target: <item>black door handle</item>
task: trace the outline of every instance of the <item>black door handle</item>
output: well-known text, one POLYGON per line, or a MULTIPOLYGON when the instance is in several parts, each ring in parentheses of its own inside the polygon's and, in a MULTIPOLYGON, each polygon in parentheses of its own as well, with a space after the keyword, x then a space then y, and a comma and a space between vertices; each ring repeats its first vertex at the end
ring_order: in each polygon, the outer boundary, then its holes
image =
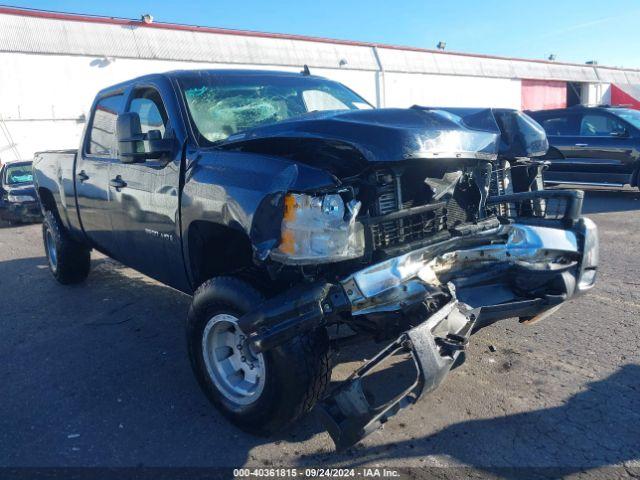
POLYGON ((84 172, 86 171, 82 170, 77 174, 77 177, 81 183, 89 179, 89 176, 84 172))
POLYGON ((127 184, 119 175, 114 179, 109 180, 109 185, 115 188, 118 190, 127 186, 127 184))

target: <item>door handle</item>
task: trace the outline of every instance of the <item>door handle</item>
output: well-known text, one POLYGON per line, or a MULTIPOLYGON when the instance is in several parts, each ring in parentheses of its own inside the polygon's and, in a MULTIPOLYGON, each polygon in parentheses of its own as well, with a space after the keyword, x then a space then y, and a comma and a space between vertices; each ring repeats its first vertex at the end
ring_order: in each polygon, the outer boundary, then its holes
POLYGON ((77 177, 81 183, 89 179, 89 176, 84 172, 86 171, 82 170, 77 174, 77 177))
POLYGON ((114 179, 109 180, 109 185, 117 190, 121 189, 127 186, 127 184, 119 175, 114 179))
POLYGON ((575 146, 580 147, 586 147, 589 145, 585 143, 576 143, 575 146))

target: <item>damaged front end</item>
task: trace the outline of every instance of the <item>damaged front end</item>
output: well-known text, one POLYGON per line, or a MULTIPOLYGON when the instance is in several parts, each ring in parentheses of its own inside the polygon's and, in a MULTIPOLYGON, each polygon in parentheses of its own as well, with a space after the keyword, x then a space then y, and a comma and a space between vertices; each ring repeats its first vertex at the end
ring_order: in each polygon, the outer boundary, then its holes
POLYGON ((545 133, 518 112, 497 110, 415 109, 427 118, 450 121, 449 128, 429 135, 438 141, 417 143, 413 151, 405 151, 405 162, 378 162, 345 179, 334 192, 294 193, 286 194, 280 241, 267 260, 279 272, 300 272, 292 287, 271 298, 239 320, 255 351, 266 351, 305 331, 343 324, 356 334, 391 343, 332 391, 319 406, 323 421, 338 449, 347 448, 381 425, 401 408, 415 402, 421 394, 435 389, 451 369, 462 363, 470 334, 501 319, 516 317, 523 323, 533 323, 554 312, 564 301, 593 287, 598 263, 598 232, 593 222, 581 216, 583 192, 542 189, 543 163, 530 158, 546 150, 545 133), (374 405, 362 383, 369 373, 402 351, 410 356, 416 372, 415 381, 381 405, 374 405), (464 148, 470 138, 483 149, 473 152, 464 148))

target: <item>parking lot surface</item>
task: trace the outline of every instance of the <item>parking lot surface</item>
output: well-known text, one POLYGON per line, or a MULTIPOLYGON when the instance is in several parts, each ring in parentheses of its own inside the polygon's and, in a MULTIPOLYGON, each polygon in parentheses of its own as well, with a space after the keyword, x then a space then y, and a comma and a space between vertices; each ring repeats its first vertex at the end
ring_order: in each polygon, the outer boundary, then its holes
MULTIPOLYGON (((0 466, 92 466, 115 467, 146 466, 396 466, 465 466, 486 474, 507 475, 502 467, 560 467, 571 473, 599 476, 610 465, 627 474, 638 473, 640 454, 640 192, 599 190, 588 192, 584 210, 600 227, 601 251, 598 284, 592 292, 569 303, 551 318, 532 326, 523 326, 513 319, 490 326, 472 337, 467 363, 452 373, 441 388, 395 418, 356 447, 343 454, 332 454, 333 444, 312 413, 279 438, 263 439, 245 434, 233 427, 207 402, 191 372, 183 333, 189 298, 94 252, 91 273, 85 285, 68 287, 56 284, 47 270, 39 225, 0 228, 0 466)), ((336 367, 335 377, 345 377, 370 351, 349 352, 349 362, 336 367)))

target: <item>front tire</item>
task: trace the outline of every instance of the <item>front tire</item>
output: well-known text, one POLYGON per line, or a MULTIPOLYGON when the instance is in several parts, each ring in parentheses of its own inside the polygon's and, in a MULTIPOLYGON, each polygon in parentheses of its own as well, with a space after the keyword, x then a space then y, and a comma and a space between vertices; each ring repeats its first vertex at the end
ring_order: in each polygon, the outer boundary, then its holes
POLYGON ((90 248, 72 239, 61 224, 57 216, 52 211, 46 211, 44 215, 43 224, 43 240, 50 271, 56 280, 62 284, 75 284, 83 282, 88 276, 90 268, 90 248))
POLYGON ((233 277, 218 277, 205 282, 196 292, 188 315, 187 330, 187 339, 192 368, 202 389, 212 403, 234 424, 243 430, 253 434, 268 435, 281 431, 311 409, 324 393, 329 383, 331 374, 328 336, 326 330, 319 329, 299 335, 286 343, 263 353, 255 353, 247 349, 246 339, 237 326, 237 320, 265 300, 262 294, 247 282, 233 277))

